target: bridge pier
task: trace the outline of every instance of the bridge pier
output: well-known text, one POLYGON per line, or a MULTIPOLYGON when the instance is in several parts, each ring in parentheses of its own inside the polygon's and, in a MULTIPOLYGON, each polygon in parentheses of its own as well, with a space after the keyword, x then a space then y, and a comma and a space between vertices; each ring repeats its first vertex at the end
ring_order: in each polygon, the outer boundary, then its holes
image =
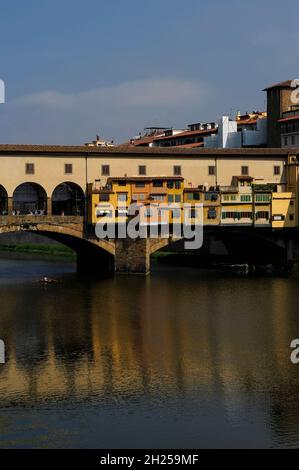
POLYGON ((141 238, 133 239, 127 238, 125 239, 116 239, 115 244, 115 269, 116 273, 131 274, 141 274, 145 275, 149 274, 150 270, 150 255, 151 251, 150 246, 150 238, 141 238))
POLYGON ((7 211, 8 215, 12 215, 13 209, 13 197, 8 197, 7 200, 7 211))
POLYGON ((52 215, 52 199, 51 197, 47 197, 47 215, 50 216, 52 215))

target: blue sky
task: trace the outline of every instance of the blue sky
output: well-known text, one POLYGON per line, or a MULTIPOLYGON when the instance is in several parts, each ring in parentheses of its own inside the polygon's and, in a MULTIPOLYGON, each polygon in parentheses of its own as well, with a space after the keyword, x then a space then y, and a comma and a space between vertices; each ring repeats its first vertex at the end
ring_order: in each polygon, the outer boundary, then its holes
POLYGON ((181 128, 192 122, 214 120, 223 114, 235 114, 239 109, 243 112, 265 107, 265 95, 261 90, 266 86, 281 80, 299 78, 298 20, 299 6, 297 0, 252 0, 245 2, 234 0, 214 0, 210 2, 198 0, 150 0, 84 0, 0 0, 0 78, 6 82, 6 103, 0 106, 0 143, 39 143, 80 144, 92 139, 98 133, 106 138, 121 142, 136 134, 146 126, 157 125, 181 128))

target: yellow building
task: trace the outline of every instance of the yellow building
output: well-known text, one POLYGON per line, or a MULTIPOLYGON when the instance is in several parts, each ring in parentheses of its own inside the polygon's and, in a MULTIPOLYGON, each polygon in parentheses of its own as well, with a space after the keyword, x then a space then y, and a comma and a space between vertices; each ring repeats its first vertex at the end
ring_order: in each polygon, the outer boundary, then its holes
POLYGON ((181 176, 173 177, 166 177, 162 176, 152 177, 139 177, 109 177, 105 186, 101 186, 99 181, 89 185, 88 190, 89 211, 88 212, 88 222, 95 225, 101 218, 108 216, 112 223, 124 222, 128 220, 128 211, 131 204, 141 205, 146 207, 151 205, 152 211, 152 215, 148 210, 142 214, 147 219, 141 223, 157 223, 162 220, 173 222, 174 219, 181 218, 181 210, 179 213, 171 208, 171 204, 178 204, 180 207, 183 201, 184 180, 181 176), (166 213, 158 215, 154 207, 162 204, 166 213))
POLYGON ((221 195, 221 225, 251 225, 254 223, 253 210, 253 195, 252 186, 253 178, 248 176, 241 176, 232 178, 232 186, 228 187, 220 187, 221 195))
POLYGON ((216 190, 206 191, 202 187, 194 188, 190 187, 184 189, 184 204, 191 204, 191 212, 195 210, 196 204, 203 204, 203 225, 219 225, 220 219, 220 196, 218 191, 214 188, 212 188, 216 190))
POLYGON ((289 192, 283 193, 273 193, 272 198, 272 228, 276 229, 287 228, 293 228, 297 226, 296 207, 296 197, 295 193, 289 192))

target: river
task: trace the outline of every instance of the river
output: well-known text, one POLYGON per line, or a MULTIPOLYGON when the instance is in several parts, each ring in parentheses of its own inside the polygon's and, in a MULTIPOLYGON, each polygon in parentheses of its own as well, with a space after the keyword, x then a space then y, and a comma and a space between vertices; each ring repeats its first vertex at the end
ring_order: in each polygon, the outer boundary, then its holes
POLYGON ((290 363, 290 341, 299 337, 299 278, 240 278, 217 272, 197 269, 155 266, 150 277, 126 276, 91 281, 76 279, 74 262, 37 259, 27 255, 0 255, 0 336, 6 344, 6 363, 0 366, 0 448, 173 448, 294 447, 299 445, 299 367, 290 363), (57 277, 61 282, 45 287, 37 281, 44 275, 57 277))

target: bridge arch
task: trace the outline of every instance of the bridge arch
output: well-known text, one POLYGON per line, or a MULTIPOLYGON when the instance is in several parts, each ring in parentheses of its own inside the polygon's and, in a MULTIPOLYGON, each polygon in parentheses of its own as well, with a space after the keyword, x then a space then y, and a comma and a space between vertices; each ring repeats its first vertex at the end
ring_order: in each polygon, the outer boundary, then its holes
POLYGON ((67 181, 60 184, 55 188, 52 194, 52 214, 55 215, 78 216, 84 215, 85 201, 85 196, 84 192, 81 187, 77 184, 72 182, 67 181))
POLYGON ((114 243, 107 240, 90 239, 86 237, 83 221, 83 217, 73 217, 31 216, 21 217, 10 216, 6 217, 0 217, 0 239, 2 234, 27 232, 46 237, 61 243, 70 248, 77 254, 77 271, 86 274, 100 275, 114 272, 114 267, 115 247, 114 243))
POLYGON ((17 214, 23 215, 36 213, 36 211, 41 211, 44 215, 47 211, 47 194, 44 188, 40 185, 36 183, 30 182, 24 182, 15 189, 13 193, 13 211, 17 214))
POLYGON ((7 214, 8 206, 8 194, 5 188, 1 185, 0 186, 0 215, 4 215, 7 214))

